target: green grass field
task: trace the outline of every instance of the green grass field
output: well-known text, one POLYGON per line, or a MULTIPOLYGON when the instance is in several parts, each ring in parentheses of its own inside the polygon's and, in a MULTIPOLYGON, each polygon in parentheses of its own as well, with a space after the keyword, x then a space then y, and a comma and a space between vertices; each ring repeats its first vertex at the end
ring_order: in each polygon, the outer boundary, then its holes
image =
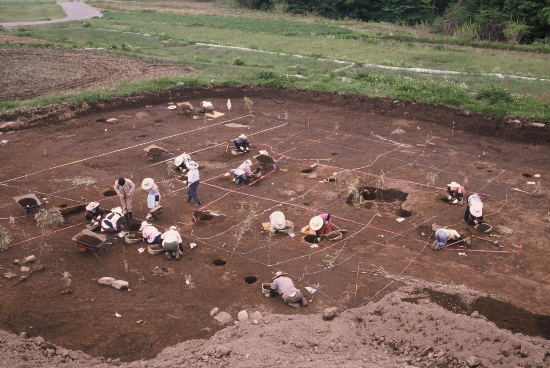
MULTIPOLYGON (((197 73, 186 83, 193 85, 241 85, 250 84, 324 91, 338 91, 379 97, 383 96, 429 103, 446 104, 484 113, 493 117, 525 118, 550 123, 550 82, 539 79, 550 79, 550 53, 501 50, 502 44, 490 49, 426 42, 426 35, 416 29, 388 24, 328 21, 323 19, 249 12, 236 13, 235 9, 208 4, 200 7, 197 14, 192 13, 194 3, 183 1, 163 1, 158 12, 150 9, 156 6, 155 2, 128 2, 106 3, 92 0, 91 5, 110 7, 102 10, 105 16, 84 21, 65 23, 1 32, 5 34, 25 36, 47 40, 47 46, 72 48, 95 47, 126 55, 159 58, 196 67, 197 73), (364 63, 409 68, 420 68, 461 72, 467 74, 445 75, 360 67, 364 63), (402 42, 392 38, 398 35, 420 38, 420 42, 402 42), (197 43, 242 47, 248 50, 204 46, 197 43), (536 78, 532 80, 503 78, 501 74, 536 78), (204 14, 205 6, 209 12, 217 15, 204 14), (129 9, 116 10, 117 6, 129 9)), ((117 88, 117 95, 136 93, 156 88, 167 88, 174 80, 167 78, 157 83, 152 81, 124 84, 124 88, 117 88)), ((34 101, 0 104, 0 110, 61 99, 81 99, 75 95, 63 94, 34 101)), ((84 94, 89 101, 100 95, 104 97, 112 95, 101 89, 84 94)), ((21 47, 5 43, 4 47, 21 47)))
POLYGON ((9 22, 22 22, 42 20, 47 19, 52 20, 66 17, 65 13, 59 5, 54 1, 41 0, 33 1, 14 1, 0 0, 0 23, 9 22))

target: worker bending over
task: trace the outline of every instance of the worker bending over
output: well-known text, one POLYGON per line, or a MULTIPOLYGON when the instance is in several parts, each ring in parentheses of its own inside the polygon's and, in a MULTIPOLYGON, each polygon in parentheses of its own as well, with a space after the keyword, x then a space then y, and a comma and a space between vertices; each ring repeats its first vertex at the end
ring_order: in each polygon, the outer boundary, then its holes
POLYGON ((290 306, 297 308, 300 308, 300 301, 304 307, 308 306, 308 302, 299 289, 296 288, 292 280, 283 272, 279 271, 276 274, 271 285, 270 292, 270 297, 275 297, 277 293, 282 295, 283 301, 290 306))
POLYGON ((463 197, 465 194, 465 188, 459 184, 454 181, 447 185, 447 199, 449 203, 454 204, 463 204, 463 197))
POLYGON ((312 217, 308 225, 301 230, 302 233, 316 236, 314 243, 317 243, 321 241, 323 235, 332 232, 332 223, 330 214, 326 213, 320 213, 322 214, 312 217))
POLYGON ((248 138, 243 134, 242 134, 233 141, 236 149, 238 151, 244 152, 248 152, 250 150, 249 145, 250 147, 250 142, 248 138))
POLYGON ((251 160, 247 159, 249 160, 244 161, 238 168, 234 170, 234 180, 237 185, 243 183, 252 176, 252 172, 250 167, 252 164, 251 160))
POLYGON ((176 260, 180 260, 180 258, 182 251, 182 240, 181 236, 177 230, 176 226, 171 226, 168 231, 161 235, 162 242, 162 246, 165 251, 166 259, 170 261, 173 256, 176 260))
POLYGON ((111 233, 119 233, 123 231, 124 227, 122 224, 122 217, 123 215, 121 207, 116 207, 111 209, 111 213, 104 218, 101 223, 101 231, 111 233))

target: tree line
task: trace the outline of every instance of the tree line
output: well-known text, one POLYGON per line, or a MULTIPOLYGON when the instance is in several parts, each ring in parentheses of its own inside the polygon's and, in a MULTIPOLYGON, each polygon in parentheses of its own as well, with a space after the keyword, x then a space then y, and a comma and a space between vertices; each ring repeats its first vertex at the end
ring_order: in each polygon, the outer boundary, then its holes
POLYGON ((483 40, 516 43, 550 43, 550 0, 237 0, 242 4, 252 9, 299 14, 311 14, 333 19, 356 19, 364 21, 388 22, 414 26, 452 37, 468 38, 474 40, 483 40))

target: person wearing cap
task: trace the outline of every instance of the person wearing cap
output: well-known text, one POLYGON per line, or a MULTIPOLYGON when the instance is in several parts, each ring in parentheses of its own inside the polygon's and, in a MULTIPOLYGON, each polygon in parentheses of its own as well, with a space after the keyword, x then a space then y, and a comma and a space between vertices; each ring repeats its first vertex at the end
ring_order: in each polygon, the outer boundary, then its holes
POLYGON ((274 297, 278 294, 281 294, 284 302, 290 306, 297 308, 300 308, 300 301, 304 307, 308 306, 308 302, 299 289, 296 288, 292 280, 288 277, 286 273, 280 271, 276 273, 270 288, 270 297, 274 297))
POLYGON ((176 157, 174 161, 176 168, 183 172, 187 171, 190 169, 186 166, 191 161, 191 156, 188 154, 184 152, 184 153, 176 157))
POLYGON ((438 250, 446 246, 448 241, 452 240, 457 241, 464 240, 464 237, 455 230, 451 229, 440 228, 436 231, 435 236, 436 240, 433 242, 432 247, 433 250, 438 250))
POLYGON ((206 112, 210 112, 209 113, 214 111, 214 108, 211 102, 207 101, 202 101, 201 103, 199 112, 202 114, 205 114, 206 112))
POLYGON ((90 202, 86 207, 85 217, 87 221, 92 222, 100 221, 103 216, 106 212, 100 207, 99 206, 99 202, 90 202))
POLYGON ((101 222, 101 231, 104 232, 115 233, 119 233, 123 231, 124 227, 122 224, 122 217, 123 215, 121 207, 116 207, 111 209, 111 213, 106 216, 101 222))
POLYGON ((482 221, 483 221, 482 208, 483 210, 483 204, 478 194, 475 193, 467 197, 467 204, 464 216, 464 221, 467 222, 472 219, 476 225, 482 221))
POLYGON ((135 188, 135 184, 129 179, 121 177, 115 183, 114 188, 120 198, 122 206, 122 210, 127 222, 132 221, 132 198, 135 188))
POLYGON ((248 178, 252 177, 252 172, 250 167, 252 164, 251 160, 247 159, 236 169, 234 171, 234 182, 238 185, 245 182, 248 178))
POLYGON ((161 239, 162 233, 154 226, 145 221, 144 220, 141 224, 140 229, 139 229, 142 233, 142 235, 143 241, 151 245, 154 244, 161 244, 161 239))
POLYGON ((182 252, 182 241, 181 236, 177 230, 176 226, 171 226, 168 231, 161 235, 162 242, 162 246, 165 251, 166 258, 169 260, 173 257, 177 260, 179 260, 182 252))
POLYGON ((250 142, 248 138, 243 134, 240 135, 240 136, 236 138, 233 142, 237 150, 243 152, 248 152, 249 150, 250 142))
POLYGON ((327 234, 332 232, 332 223, 330 214, 326 213, 321 213, 321 214, 310 219, 309 225, 303 228, 301 232, 306 234, 315 235, 316 237, 314 243, 320 242, 323 234, 327 234))
POLYGON ((284 213, 280 211, 275 211, 269 216, 270 222, 270 229, 271 233, 275 233, 279 230, 284 230, 286 226, 286 221, 284 213))
POLYGON ((188 162, 189 172, 187 173, 188 193, 188 197, 186 202, 190 202, 192 198, 196 201, 195 206, 203 206, 198 195, 197 191, 200 181, 199 173, 198 169, 199 165, 193 161, 188 162))
MULTIPOLYGON (((147 207, 151 210, 160 204, 160 192, 158 187, 152 178, 146 178, 142 181, 141 188, 147 191, 147 207)), ((153 218, 153 214, 152 216, 150 212, 146 215, 146 219, 149 220, 153 218)))
POLYGON ((452 204, 458 204, 458 203, 462 204, 463 202, 463 197, 465 194, 465 188, 459 184, 454 181, 447 185, 447 195, 448 193, 447 200, 452 204))

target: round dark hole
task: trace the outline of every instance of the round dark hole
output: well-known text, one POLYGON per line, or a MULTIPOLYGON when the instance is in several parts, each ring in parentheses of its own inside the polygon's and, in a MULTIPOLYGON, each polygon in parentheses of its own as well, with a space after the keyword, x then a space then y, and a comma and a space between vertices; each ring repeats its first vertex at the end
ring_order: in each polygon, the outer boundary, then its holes
POLYGON ((207 221, 211 220, 214 216, 211 214, 207 212, 200 211, 196 211, 194 214, 196 218, 197 218, 201 221, 207 221))
POLYGON ((314 242, 316 238, 316 236, 314 235, 306 235, 304 238, 305 241, 310 243, 314 243, 314 242))
POLYGON ((300 173, 309 173, 313 172, 314 168, 308 168, 300 171, 302 172, 300 173))
POLYGON ((69 206, 66 204, 62 204, 58 206, 60 207, 58 208, 65 208, 69 206))
POLYGON ((412 211, 405 210, 401 208, 400 210, 399 208, 398 214, 399 216, 404 217, 410 217, 412 215, 412 211))
POLYGON ((523 173, 522 176, 527 177, 531 177, 534 175, 527 173, 523 173))
POLYGON ((108 190, 104 192, 103 195, 106 196, 115 196, 117 195, 116 191, 112 190, 108 190))
POLYGON ((329 178, 328 181, 331 182, 336 182, 336 178, 329 178))
POLYGON ((131 223, 129 226, 129 230, 132 231, 138 231, 140 227, 140 224, 136 222, 137 223, 131 223))
POLYGON ((479 224, 476 229, 477 230, 480 232, 484 233, 493 228, 489 225, 484 223, 481 224, 479 224))
POLYGON ((217 259, 218 260, 214 260, 213 263, 216 266, 223 266, 227 263, 226 262, 225 260, 217 259))
POLYGON ((485 171, 489 172, 493 172, 495 170, 488 169, 485 171))
POLYGON ((330 154, 334 156, 337 155, 339 154, 335 152, 334 152, 330 154))
POLYGON ((245 282, 249 284, 252 284, 256 282, 257 281, 257 277, 253 276, 248 276, 246 277, 245 278, 245 282))

